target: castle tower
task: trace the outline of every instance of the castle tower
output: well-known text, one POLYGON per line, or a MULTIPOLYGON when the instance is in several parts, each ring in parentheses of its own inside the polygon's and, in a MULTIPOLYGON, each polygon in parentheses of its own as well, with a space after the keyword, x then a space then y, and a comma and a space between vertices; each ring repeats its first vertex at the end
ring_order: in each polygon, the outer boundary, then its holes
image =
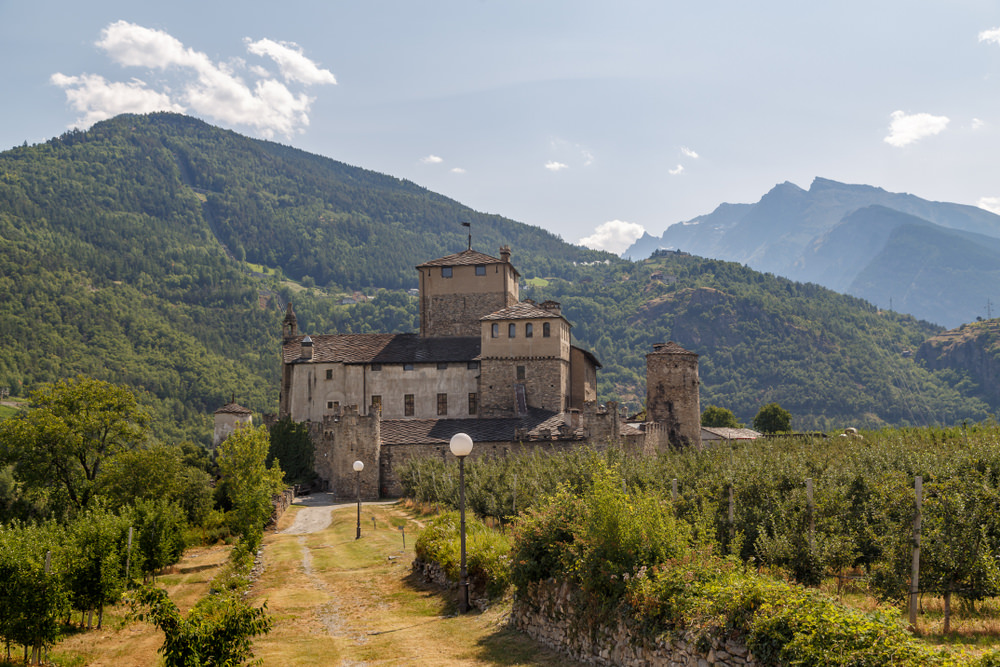
POLYGON ((519 297, 518 279, 520 275, 510 262, 510 248, 504 245, 499 259, 470 249, 418 265, 420 300, 420 335, 424 337, 478 337, 480 333, 480 318, 518 303, 519 297))
POLYGON ((234 399, 218 410, 214 414, 213 448, 216 447, 237 429, 247 425, 252 426, 252 411, 235 403, 234 399))
POLYGON ((646 421, 661 424, 666 433, 670 445, 674 447, 690 446, 701 447, 699 379, 698 374, 698 355, 685 349, 673 342, 654 344, 654 351, 646 355, 647 371, 646 421))
POLYGON ((283 339, 286 341, 297 336, 298 335, 297 326, 297 319, 293 310, 291 300, 287 305, 285 318, 283 319, 282 330, 283 339))

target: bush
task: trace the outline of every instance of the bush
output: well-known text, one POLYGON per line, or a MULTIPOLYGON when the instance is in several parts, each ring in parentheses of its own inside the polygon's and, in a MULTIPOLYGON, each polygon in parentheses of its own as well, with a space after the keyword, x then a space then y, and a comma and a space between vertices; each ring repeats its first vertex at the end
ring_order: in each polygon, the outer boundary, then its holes
MULTIPOLYGON (((507 590, 511 582, 510 551, 510 540, 500 532, 488 528, 476 518, 467 516, 466 525, 467 568, 469 580, 483 587, 491 598, 501 597, 507 590)), ((415 543, 416 558, 439 565, 449 579, 456 582, 460 581, 460 515, 456 512, 447 512, 435 518, 422 532, 415 543)))

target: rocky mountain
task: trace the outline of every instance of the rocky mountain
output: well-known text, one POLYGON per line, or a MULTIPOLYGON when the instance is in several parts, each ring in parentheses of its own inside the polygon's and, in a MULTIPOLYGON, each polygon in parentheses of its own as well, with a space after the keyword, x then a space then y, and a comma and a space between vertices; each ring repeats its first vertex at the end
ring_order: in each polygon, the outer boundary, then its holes
POLYGON ((925 341, 917 350, 916 357, 925 367, 937 371, 950 371, 956 375, 954 381, 970 384, 971 393, 993 404, 1000 404, 1000 318, 971 323, 939 334, 925 341))
POLYGON ((848 185, 817 177, 808 191, 788 182, 776 186, 755 204, 722 204, 713 213, 670 226, 659 239, 646 234, 622 255, 634 259, 646 256, 658 248, 679 249, 699 255, 743 263, 753 268, 805 282, 812 282, 933 322, 953 327, 985 314, 987 300, 997 299, 1000 273, 1000 254, 995 252, 1000 234, 1000 216, 972 206, 928 201, 912 195, 893 193, 866 185, 848 185))

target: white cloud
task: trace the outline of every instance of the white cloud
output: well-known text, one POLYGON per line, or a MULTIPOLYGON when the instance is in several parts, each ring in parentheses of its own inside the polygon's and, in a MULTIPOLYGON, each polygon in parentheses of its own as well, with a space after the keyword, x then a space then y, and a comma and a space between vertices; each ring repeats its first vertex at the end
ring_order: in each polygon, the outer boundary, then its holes
POLYGON ((555 161, 550 161, 545 164, 545 168, 551 171, 556 172, 568 168, 568 165, 555 161))
POLYGON ((996 214, 1000 215, 1000 197, 982 197, 977 202, 978 207, 996 214))
POLYGON ((421 162, 425 164, 438 164, 443 162, 443 158, 436 155, 431 154, 421 159, 421 162))
POLYGON ((995 28, 983 31, 979 33, 978 38, 980 42, 986 41, 1000 44, 1000 28, 995 28))
POLYGON ((274 60, 278 65, 283 77, 287 80, 300 82, 307 85, 320 84, 337 84, 334 76, 329 70, 321 69, 311 60, 305 57, 300 47, 296 43, 282 42, 276 42, 266 38, 253 42, 246 38, 249 52, 258 55, 267 56, 274 60))
POLYGON ((644 234, 645 230, 642 225, 619 220, 613 220, 599 225, 590 236, 580 239, 578 243, 591 249, 602 250, 619 254, 625 251, 633 242, 644 234))
POLYGON ((976 130, 980 129, 986 124, 981 119, 977 118, 973 118, 971 122, 971 129, 976 130))
POLYGON ((695 159, 699 158, 699 154, 693 150, 687 147, 681 147, 680 150, 682 154, 690 158, 695 159))
POLYGON ((97 75, 68 76, 60 73, 51 75, 50 82, 66 90, 67 100, 75 110, 84 114, 79 123, 85 127, 122 113, 146 113, 165 110, 183 113, 184 107, 172 102, 168 95, 149 89, 144 82, 134 79, 129 82, 109 82, 97 75))
POLYGON ((582 166, 589 166, 594 163, 595 159, 593 154, 589 150, 585 149, 581 149, 581 155, 584 161, 582 166))
POLYGON ((453 173, 458 174, 462 174, 466 173, 466 169, 459 167, 455 167, 450 170, 452 174, 453 173))
POLYGON ((684 165, 678 164, 676 168, 668 170, 669 175, 679 175, 685 171, 684 165))
MULTIPOLYGON (((251 127, 268 139, 278 134, 290 136, 308 126, 312 99, 303 93, 296 93, 274 78, 268 70, 257 65, 248 68, 242 59, 235 59, 232 64, 215 63, 205 54, 186 47, 177 39, 165 32, 118 20, 104 28, 96 45, 115 62, 123 66, 162 72, 175 78, 169 83, 161 81, 154 87, 134 77, 129 83, 109 82, 95 75, 68 76, 60 73, 52 76, 50 82, 64 89, 71 106, 83 114, 73 125, 80 128, 124 111, 147 112, 162 110, 182 112, 191 111, 226 123, 251 127), (236 73, 236 69, 244 70, 257 79, 249 84, 236 73)), ((249 52, 270 57, 276 63, 285 80, 307 85, 337 83, 330 72, 319 68, 305 57, 297 45, 266 40, 246 41, 249 52)))
POLYGON ((946 129, 950 119, 944 116, 934 116, 926 113, 908 114, 900 110, 891 113, 891 119, 889 135, 884 138, 885 142, 896 147, 903 147, 929 136, 938 134, 946 129))

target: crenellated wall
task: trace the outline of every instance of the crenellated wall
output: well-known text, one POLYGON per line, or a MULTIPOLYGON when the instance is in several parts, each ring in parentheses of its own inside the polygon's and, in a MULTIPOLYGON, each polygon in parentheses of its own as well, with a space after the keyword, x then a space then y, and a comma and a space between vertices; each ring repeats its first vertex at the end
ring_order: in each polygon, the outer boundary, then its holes
POLYGON ((358 494, 357 486, 358 474, 353 469, 354 462, 359 460, 365 465, 360 477, 362 499, 371 500, 379 498, 381 434, 379 417, 371 410, 369 415, 359 415, 357 406, 347 406, 340 409, 339 413, 324 417, 321 423, 308 422, 310 437, 314 444, 314 469, 319 476, 328 483, 329 489, 336 498, 356 498, 358 494))

